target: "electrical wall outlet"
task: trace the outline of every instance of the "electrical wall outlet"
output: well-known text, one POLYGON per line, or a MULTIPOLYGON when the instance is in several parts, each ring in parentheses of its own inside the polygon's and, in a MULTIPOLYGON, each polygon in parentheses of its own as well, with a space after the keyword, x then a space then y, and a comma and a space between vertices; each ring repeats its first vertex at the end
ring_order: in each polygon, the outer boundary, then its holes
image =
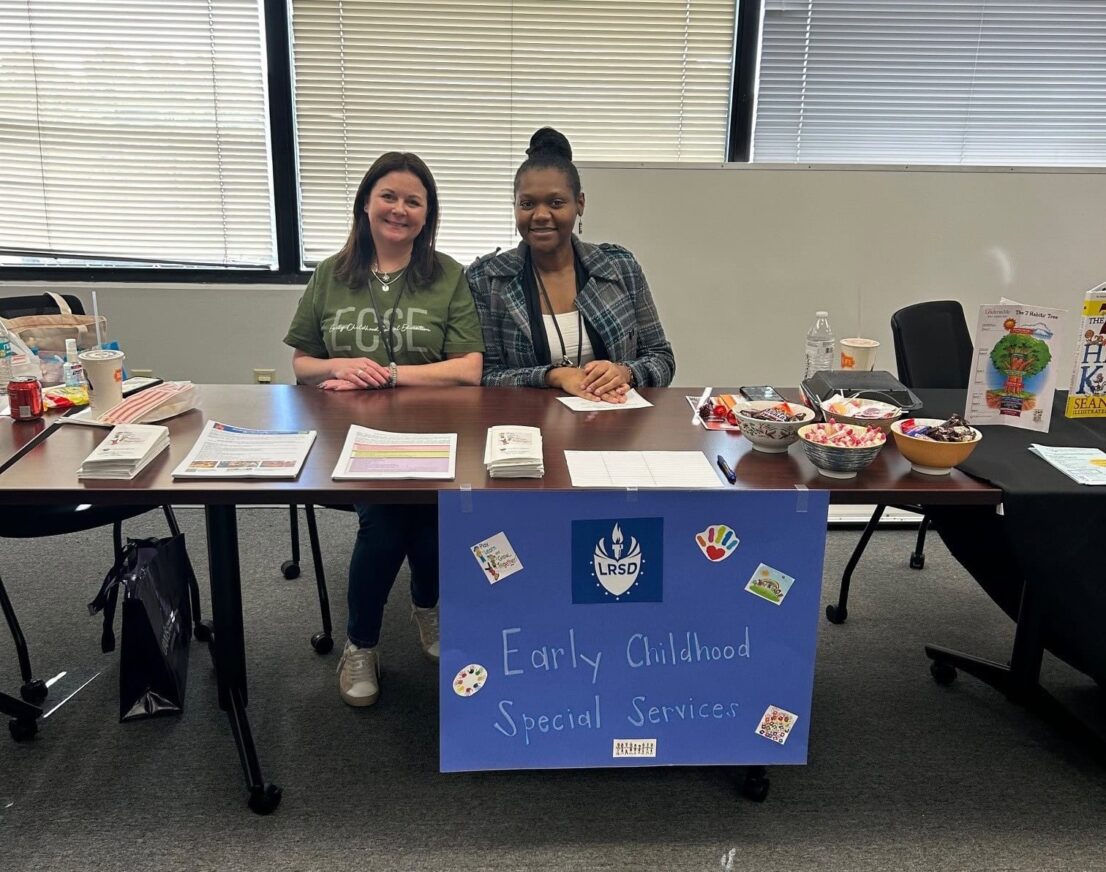
POLYGON ((275 369, 261 368, 256 368, 253 370, 254 382, 258 384, 272 384, 275 380, 275 369))
POLYGON ((153 369, 131 368, 127 373, 132 377, 149 378, 153 378, 153 369))

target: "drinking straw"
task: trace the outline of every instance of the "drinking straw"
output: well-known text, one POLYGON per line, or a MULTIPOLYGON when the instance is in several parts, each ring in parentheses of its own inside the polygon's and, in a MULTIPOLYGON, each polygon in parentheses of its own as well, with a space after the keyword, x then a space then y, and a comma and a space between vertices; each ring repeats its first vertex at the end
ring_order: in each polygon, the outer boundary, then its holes
POLYGON ((96 333, 96 348, 102 348, 102 339, 99 314, 98 309, 97 295, 95 290, 91 291, 94 320, 96 333))

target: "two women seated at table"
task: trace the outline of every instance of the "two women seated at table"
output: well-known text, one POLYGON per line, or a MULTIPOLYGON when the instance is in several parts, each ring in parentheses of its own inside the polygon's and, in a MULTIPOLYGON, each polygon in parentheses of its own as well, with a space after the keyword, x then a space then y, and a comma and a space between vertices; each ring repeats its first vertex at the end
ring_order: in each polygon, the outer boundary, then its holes
MULTIPOLYGON (((612 244, 585 244, 572 233, 586 203, 567 138, 548 127, 535 134, 514 182, 516 223, 523 242, 511 251, 478 259, 466 274, 457 262, 434 249, 440 209, 433 175, 417 155, 393 152, 381 156, 365 175, 355 196, 351 230, 343 250, 319 264, 306 288, 284 342, 293 347, 293 368, 298 381, 334 391, 391 389, 408 385, 509 385, 558 388, 573 395, 619 404, 634 386, 668 386, 674 374, 674 360, 641 268, 627 250, 612 244)), ((385 603, 405 557, 409 563, 414 619, 423 651, 433 660, 439 659, 437 518, 435 506, 356 504, 359 527, 349 570, 347 640, 338 666, 339 695, 351 706, 369 706, 379 699, 381 666, 378 645, 385 603)))

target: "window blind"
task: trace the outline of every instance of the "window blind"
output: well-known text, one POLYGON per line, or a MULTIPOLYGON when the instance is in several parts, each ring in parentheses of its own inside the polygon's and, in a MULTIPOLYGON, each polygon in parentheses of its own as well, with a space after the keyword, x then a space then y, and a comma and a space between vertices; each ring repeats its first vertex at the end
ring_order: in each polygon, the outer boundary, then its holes
POLYGON ((914 0, 767 0, 764 13, 759 86, 752 159, 766 162, 905 163, 985 165, 1106 165, 1106 2, 1102 0, 914 0))
POLYGON ((121 266, 273 267, 275 244, 265 85, 265 53, 259 0, 161 0, 99 0, 95 3, 61 0, 0 0, 0 234, 0 264, 101 264, 121 266))
POLYGON ((348 233, 353 198, 361 178, 378 155, 389 150, 414 151, 428 163, 437 180, 442 208, 438 248, 464 262, 497 247, 513 244, 512 179, 534 129, 551 124, 569 137, 577 161, 723 162, 729 109, 735 0, 563 0, 370 2, 366 0, 293 0, 295 97, 304 261, 312 265, 339 248, 348 233))

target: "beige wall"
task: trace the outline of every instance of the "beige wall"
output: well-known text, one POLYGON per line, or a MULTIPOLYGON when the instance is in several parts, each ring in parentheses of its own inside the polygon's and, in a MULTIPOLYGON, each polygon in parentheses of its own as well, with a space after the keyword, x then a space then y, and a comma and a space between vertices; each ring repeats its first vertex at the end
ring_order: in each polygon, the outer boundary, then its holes
MULTIPOLYGON (((893 310, 920 299, 960 298, 974 321, 974 306, 1005 297, 1074 309, 1084 290, 1106 278, 1106 173, 1061 171, 891 170, 736 167, 664 167, 583 165, 587 202, 584 239, 617 241, 633 250, 643 265, 677 354, 677 385, 796 384, 801 374, 804 335, 816 309, 827 308, 838 336, 860 333, 884 341, 880 365, 894 370, 888 323, 893 310)), ((151 368, 160 376, 206 382, 248 382, 255 367, 276 368, 278 381, 291 381, 290 351, 281 341, 302 289, 288 286, 143 285, 97 285, 98 302, 132 367, 151 368)), ((42 285, 0 284, 0 295, 38 292, 42 285)), ((51 289, 76 292, 90 305, 90 285, 47 285, 51 289)))

